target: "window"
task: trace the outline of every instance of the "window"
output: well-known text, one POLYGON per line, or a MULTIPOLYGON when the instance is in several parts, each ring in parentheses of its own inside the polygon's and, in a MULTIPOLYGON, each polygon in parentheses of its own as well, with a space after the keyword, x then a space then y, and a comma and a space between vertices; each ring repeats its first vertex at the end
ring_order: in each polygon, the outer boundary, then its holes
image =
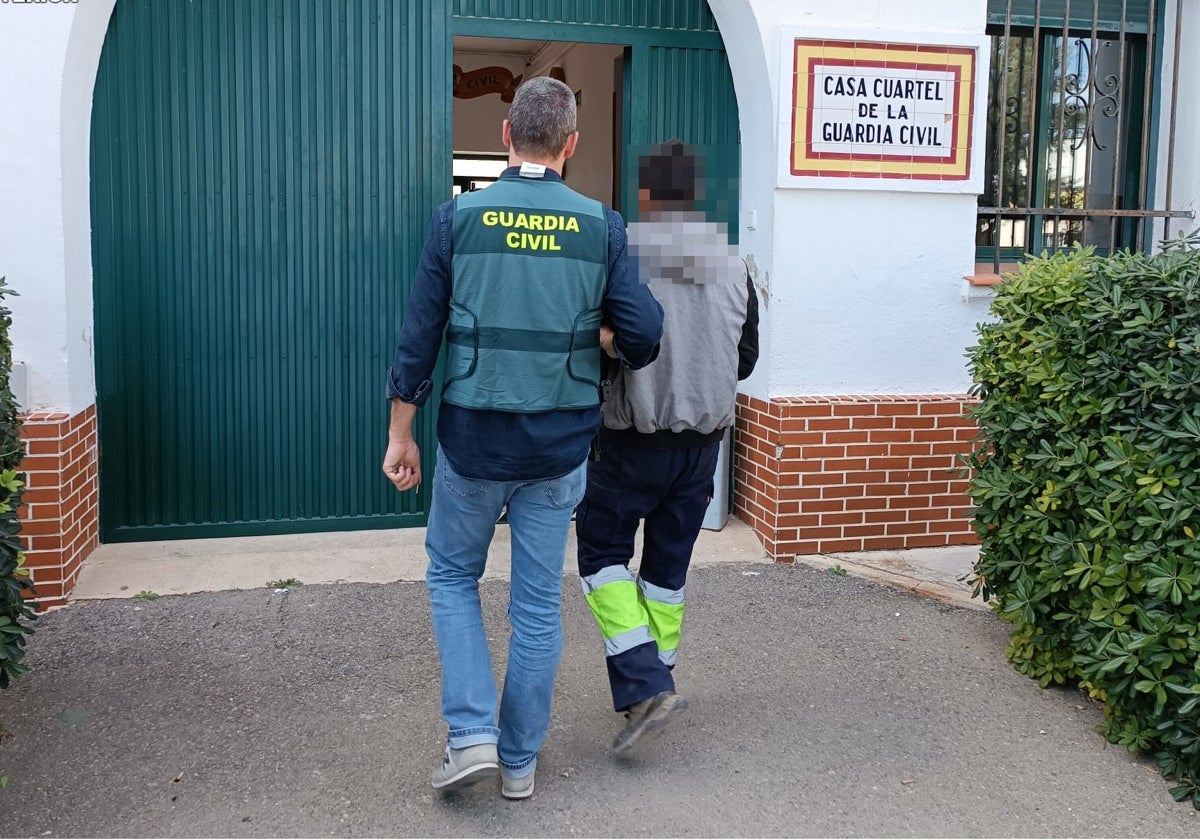
POLYGON ((1018 260, 1025 254, 1089 244, 1104 252, 1125 248, 1146 248, 1153 233, 1151 221, 1186 216, 1187 212, 1154 208, 1153 149, 1167 144, 1165 179, 1170 183, 1173 136, 1159 136, 1154 127, 1164 113, 1174 122, 1175 91, 1158 83, 1156 51, 1165 40, 1157 33, 1163 10, 1152 0, 988 0, 991 47, 984 194, 980 195, 976 245, 978 261, 1000 265, 1018 260))

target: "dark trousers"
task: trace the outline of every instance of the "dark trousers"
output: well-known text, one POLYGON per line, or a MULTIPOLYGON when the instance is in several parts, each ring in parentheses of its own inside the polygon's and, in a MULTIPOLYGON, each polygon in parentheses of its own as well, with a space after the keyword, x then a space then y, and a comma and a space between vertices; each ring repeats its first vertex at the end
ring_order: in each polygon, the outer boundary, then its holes
POLYGON ((589 603, 606 639, 606 662, 616 711, 675 687, 671 674, 676 649, 660 650, 660 645, 676 643, 682 621, 684 587, 692 551, 713 493, 719 442, 691 447, 658 448, 605 441, 599 459, 588 462, 587 489, 576 514, 579 571, 589 603), (634 553, 636 530, 644 520, 643 549, 636 587, 628 585, 633 580, 627 570, 634 553), (600 598, 589 594, 589 580, 603 580, 614 586, 600 598), (639 636, 636 615, 643 616, 649 630, 639 636), (638 637, 648 640, 635 645, 638 637))

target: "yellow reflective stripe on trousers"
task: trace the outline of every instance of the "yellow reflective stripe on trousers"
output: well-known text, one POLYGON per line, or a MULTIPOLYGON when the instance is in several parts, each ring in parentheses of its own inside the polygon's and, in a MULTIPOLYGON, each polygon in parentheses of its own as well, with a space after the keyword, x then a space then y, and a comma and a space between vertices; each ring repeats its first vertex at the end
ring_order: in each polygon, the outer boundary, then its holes
POLYGON ((680 642, 682 625, 685 611, 684 590, 668 590, 645 581, 639 577, 637 583, 648 618, 650 631, 657 644, 662 661, 668 665, 674 664, 676 651, 680 642))
POLYGON ((596 574, 580 579, 584 595, 606 641, 649 624, 649 616, 641 601, 637 585, 628 570, 622 566, 606 567, 596 574))

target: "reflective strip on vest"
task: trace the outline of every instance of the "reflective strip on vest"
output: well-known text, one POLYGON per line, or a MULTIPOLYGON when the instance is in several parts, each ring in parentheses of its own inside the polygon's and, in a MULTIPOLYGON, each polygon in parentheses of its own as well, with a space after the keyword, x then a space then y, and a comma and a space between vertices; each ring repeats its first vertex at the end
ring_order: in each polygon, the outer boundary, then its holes
POLYGON ((648 619, 649 629, 658 646, 660 659, 669 666, 674 664, 680 639, 685 609, 685 589, 673 590, 663 588, 646 581, 639 576, 636 581, 648 619))
POLYGON ((641 593, 633 577, 625 566, 616 565, 607 567, 592 575, 580 579, 585 598, 599 626, 605 642, 607 656, 613 656, 654 640, 650 628, 650 618, 642 601, 641 593))

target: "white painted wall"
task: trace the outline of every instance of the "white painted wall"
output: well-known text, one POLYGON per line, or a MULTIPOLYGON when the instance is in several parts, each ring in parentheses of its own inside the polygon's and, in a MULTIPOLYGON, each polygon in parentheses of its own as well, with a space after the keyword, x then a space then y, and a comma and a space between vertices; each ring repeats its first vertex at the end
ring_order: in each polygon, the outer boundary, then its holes
POLYGON ((89 145, 92 96, 101 47, 115 0, 89 0, 78 4, 0 4, 0 184, 0 272, 21 296, 12 298, 14 358, 27 364, 28 388, 25 410, 79 412, 95 402, 89 173, 89 145))
POLYGON ((0 145, 0 272, 19 296, 7 300, 13 314, 14 359, 28 364, 28 408, 63 407, 69 403, 69 356, 77 336, 68 336, 64 241, 64 198, 61 172, 62 142, 59 107, 62 96, 62 66, 75 7, 1 4, 0 11, 0 145))
POLYGON ((926 32, 941 36, 961 35, 968 46, 983 34, 986 0, 885 3, 851 0, 834 4, 812 0, 750 0, 751 16, 734 0, 709 0, 727 45, 739 101, 743 143, 743 210, 757 214, 758 231, 742 230, 743 249, 759 267, 765 361, 743 390, 757 397, 827 394, 964 392, 970 385, 962 353, 973 340, 975 325, 986 316, 986 300, 962 300, 962 275, 970 273, 974 259, 975 196, 911 192, 776 187, 779 156, 785 153, 776 137, 781 85, 780 44, 782 30, 799 27, 867 38, 888 38, 890 33, 926 32), (758 50, 745 49, 755 39, 758 50))
MULTIPOLYGON (((1175 153, 1171 194, 1171 209, 1190 210, 1200 217, 1200 99, 1195 92, 1197 82, 1200 78, 1200 10, 1200 0, 1184 0, 1179 66, 1180 92, 1177 103, 1175 153)), ((1168 45, 1164 56, 1164 96, 1170 96, 1175 57, 1173 43, 1168 45)), ((1169 119, 1164 115, 1164 125, 1160 127, 1160 145, 1158 171, 1165 173, 1168 148, 1169 119)), ((1198 230, 1200 219, 1173 219, 1169 229, 1171 237, 1198 230)), ((1156 205, 1166 207, 1166 180, 1164 176, 1158 179, 1156 205)), ((1166 31, 1174 32, 1176 4, 1167 3, 1166 31)), ((1155 224, 1153 241, 1159 241, 1167 229, 1163 222, 1155 224)))

